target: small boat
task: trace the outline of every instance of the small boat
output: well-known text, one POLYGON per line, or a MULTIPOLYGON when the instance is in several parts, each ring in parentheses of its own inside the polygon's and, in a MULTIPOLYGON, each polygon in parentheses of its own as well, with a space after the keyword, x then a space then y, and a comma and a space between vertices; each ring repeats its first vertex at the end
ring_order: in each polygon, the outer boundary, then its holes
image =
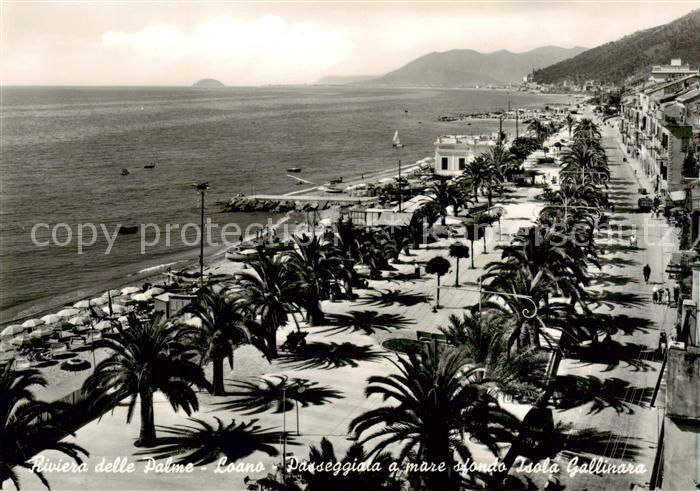
POLYGON ((118 232, 119 235, 132 235, 137 233, 138 231, 138 226, 123 226, 123 225, 119 227, 118 232))
POLYGON ((242 262, 252 258, 258 251, 253 248, 246 248, 239 246, 234 246, 226 251, 225 256, 228 260, 235 262, 242 262))
POLYGON ((121 174, 122 176, 126 176, 130 174, 128 170, 129 169, 123 168, 122 167, 121 174))
POLYGON ((343 190, 334 186, 329 186, 325 188, 325 192, 335 194, 344 192, 343 191, 343 190))
POLYGON ((343 182, 343 178, 341 177, 332 179, 329 181, 331 185, 339 184, 343 182))
POLYGON ((146 164, 144 167, 144 169, 151 169, 155 168, 155 163, 149 163, 151 164, 146 164))
POLYGON ((288 171, 286 172, 295 173, 299 173, 303 170, 299 167, 291 167, 286 169, 288 171))

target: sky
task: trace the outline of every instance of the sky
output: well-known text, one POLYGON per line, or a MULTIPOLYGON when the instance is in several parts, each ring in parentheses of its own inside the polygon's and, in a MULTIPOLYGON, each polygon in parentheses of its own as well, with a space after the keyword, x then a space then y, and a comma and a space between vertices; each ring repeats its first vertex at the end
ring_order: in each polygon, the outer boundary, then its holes
POLYGON ((227 85, 310 84, 327 75, 381 75, 429 52, 468 48, 487 53, 503 49, 520 52, 547 45, 594 47, 639 30, 670 22, 698 7, 697 0, 681 2, 528 2, 524 1, 482 2, 345 2, 339 1, 251 2, 202 1, 170 2, 106 1, 34 2, 0 0, 0 85, 190 85, 201 78, 215 78, 227 85))

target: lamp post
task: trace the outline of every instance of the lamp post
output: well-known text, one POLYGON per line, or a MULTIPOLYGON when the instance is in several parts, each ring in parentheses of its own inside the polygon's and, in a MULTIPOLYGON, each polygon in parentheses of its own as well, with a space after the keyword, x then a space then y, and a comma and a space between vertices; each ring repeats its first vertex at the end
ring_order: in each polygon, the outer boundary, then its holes
POLYGON ((204 287, 203 286, 204 278, 203 272, 204 268, 203 258, 204 248, 204 218, 205 198, 205 194, 209 187, 208 182, 204 182, 197 184, 192 184, 201 195, 201 205, 200 228, 200 255, 199 259, 200 271, 200 288, 204 287))

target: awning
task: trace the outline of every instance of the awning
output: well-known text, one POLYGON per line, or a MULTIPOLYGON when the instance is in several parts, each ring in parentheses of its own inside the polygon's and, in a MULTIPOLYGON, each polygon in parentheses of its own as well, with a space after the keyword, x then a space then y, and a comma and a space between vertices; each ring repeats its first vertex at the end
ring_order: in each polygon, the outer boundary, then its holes
POLYGON ((668 194, 668 195, 671 200, 672 201, 676 202, 677 201, 684 201, 686 196, 686 194, 685 190, 681 190, 679 191, 673 191, 669 193, 668 194))

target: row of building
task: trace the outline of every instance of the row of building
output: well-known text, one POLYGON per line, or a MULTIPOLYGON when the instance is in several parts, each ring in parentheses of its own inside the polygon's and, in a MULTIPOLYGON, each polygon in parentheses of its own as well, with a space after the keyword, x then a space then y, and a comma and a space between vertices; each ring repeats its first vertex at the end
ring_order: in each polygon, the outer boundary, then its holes
POLYGON ((621 103, 621 130, 623 141, 627 148, 628 153, 639 160, 645 173, 654 187, 654 192, 662 196, 670 195, 676 198, 682 195, 688 187, 688 179, 698 178, 698 175, 684 175, 683 168, 686 157, 690 149, 697 155, 698 136, 700 132, 700 74, 697 70, 691 71, 677 59, 668 68, 679 68, 675 70, 664 70, 664 66, 656 67, 649 79, 632 88, 632 93, 623 96, 621 103))

